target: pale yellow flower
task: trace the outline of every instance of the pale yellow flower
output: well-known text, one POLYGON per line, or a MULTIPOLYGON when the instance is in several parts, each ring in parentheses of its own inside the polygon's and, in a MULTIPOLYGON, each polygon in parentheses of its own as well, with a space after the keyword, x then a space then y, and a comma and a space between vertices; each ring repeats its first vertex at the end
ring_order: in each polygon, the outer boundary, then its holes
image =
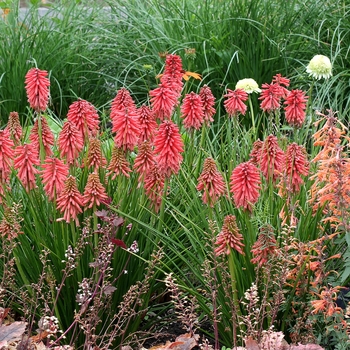
POLYGON ((307 73, 316 79, 320 79, 323 78, 327 79, 332 76, 332 65, 329 58, 323 55, 315 55, 311 60, 308 65, 306 69, 307 73))
POLYGON ((239 80, 236 85, 235 89, 241 89, 245 91, 245 92, 249 94, 254 92, 259 93, 261 92, 261 90, 255 80, 250 78, 244 78, 246 79, 239 80))

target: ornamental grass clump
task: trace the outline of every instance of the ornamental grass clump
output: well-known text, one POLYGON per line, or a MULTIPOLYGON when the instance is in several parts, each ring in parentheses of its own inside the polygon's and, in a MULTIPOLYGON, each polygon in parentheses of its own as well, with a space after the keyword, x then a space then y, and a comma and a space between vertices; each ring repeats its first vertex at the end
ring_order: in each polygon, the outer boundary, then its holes
MULTIPOLYGON (((76 343, 85 347, 119 347, 133 342, 132 334, 147 326, 153 312, 159 312, 165 276, 167 283, 185 314, 182 318, 194 340, 202 321, 206 319, 217 350, 220 343, 228 347, 253 344, 268 344, 273 337, 293 343, 316 343, 320 325, 329 326, 329 317, 336 317, 345 322, 345 313, 332 304, 330 297, 341 293, 341 283, 348 281, 348 253, 343 261, 340 252, 347 250, 346 237, 348 230, 348 168, 345 129, 330 112, 319 119, 310 132, 303 129, 312 110, 305 93, 291 80, 279 74, 274 75, 270 83, 259 85, 251 79, 239 81, 235 90, 223 87, 221 96, 214 96, 209 86, 175 53, 165 56, 164 70, 154 78, 154 89, 149 89, 147 102, 139 103, 127 87, 120 87, 109 101, 101 124, 100 111, 89 102, 79 98, 71 104, 65 121, 56 124, 49 108, 34 107, 27 117, 34 124, 30 131, 20 132, 15 113, 7 127, 0 132, 0 162, 2 211, 3 261, 0 274, 12 277, 6 288, 17 286, 23 291, 18 301, 14 292, 4 292, 3 301, 12 293, 8 306, 22 312, 31 323, 30 332, 34 333, 39 321, 53 316, 63 334, 54 333, 50 347, 76 343), (19 204, 23 207, 16 225, 10 210, 19 204), (329 315, 320 301, 326 298, 333 311, 329 315), (191 303, 183 305, 180 291, 185 290, 191 303), (340 271, 342 282, 332 271, 340 271), (249 117, 252 125, 242 122, 249 117), (111 130, 104 129, 110 122, 111 130)), ((47 88, 47 82, 37 78, 38 83, 47 88)))

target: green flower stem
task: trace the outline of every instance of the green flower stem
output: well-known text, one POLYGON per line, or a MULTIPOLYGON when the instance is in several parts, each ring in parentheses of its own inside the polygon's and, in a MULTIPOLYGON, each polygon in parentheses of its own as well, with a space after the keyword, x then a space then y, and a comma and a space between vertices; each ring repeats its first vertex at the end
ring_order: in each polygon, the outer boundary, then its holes
POLYGON ((254 111, 251 98, 249 95, 248 101, 250 112, 252 122, 252 126, 253 132, 254 137, 257 137, 256 133, 255 118, 254 111))
MULTIPOLYGON (((201 137, 198 151, 200 153, 203 148, 204 144, 206 135, 206 126, 207 125, 203 124, 202 129, 201 137)), ((198 179, 200 172, 200 168, 201 164, 200 159, 203 158, 199 156, 198 159, 196 169, 194 174, 194 178, 197 179, 198 179)))
POLYGON ((40 149, 39 151, 40 163, 43 164, 45 159, 45 151, 42 139, 42 127, 41 118, 42 118, 39 114, 38 116, 38 126, 39 144, 40 149))
MULTIPOLYGON (((234 258, 233 253, 234 255, 234 251, 231 247, 230 249, 230 253, 228 256, 229 270, 231 278, 231 284, 233 296, 233 303, 236 310, 236 312, 237 316, 241 316, 241 311, 239 303, 237 288, 236 281, 234 258)), ((234 340, 236 335, 237 334, 234 334, 234 340)), ((233 331, 236 332, 236 330, 233 331)))
POLYGON ((164 220, 165 204, 168 188, 169 183, 169 179, 167 178, 166 178, 164 183, 164 187, 163 196, 160 208, 159 218, 157 230, 158 230, 160 233, 163 227, 164 220))

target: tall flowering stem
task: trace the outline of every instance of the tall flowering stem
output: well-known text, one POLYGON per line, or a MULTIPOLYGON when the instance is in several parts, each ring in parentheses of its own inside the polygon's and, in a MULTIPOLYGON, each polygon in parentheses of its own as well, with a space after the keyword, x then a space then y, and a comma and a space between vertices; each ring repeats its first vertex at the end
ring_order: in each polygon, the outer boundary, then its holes
POLYGON ((228 259, 230 275, 231 275, 231 284, 233 296, 233 300, 236 310, 238 317, 241 313, 239 302, 237 289, 235 265, 234 252, 235 251, 242 255, 244 255, 243 247, 244 249, 243 237, 239 230, 237 224, 235 215, 227 215, 224 219, 224 221, 221 232, 218 234, 217 239, 215 243, 218 247, 214 251, 216 255, 226 254, 228 259))

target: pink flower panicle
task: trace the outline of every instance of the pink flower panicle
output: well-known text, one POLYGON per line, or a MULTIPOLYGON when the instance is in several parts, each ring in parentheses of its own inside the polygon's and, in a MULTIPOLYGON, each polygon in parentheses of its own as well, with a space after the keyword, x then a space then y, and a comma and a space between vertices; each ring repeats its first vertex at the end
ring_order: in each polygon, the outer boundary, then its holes
POLYGON ((53 202, 62 191, 64 187, 64 183, 67 177, 69 172, 68 167, 63 161, 57 158, 51 157, 47 157, 45 162, 42 166, 41 177, 44 185, 44 189, 48 197, 53 202))
POLYGON ((40 165, 40 162, 38 158, 38 154, 34 148, 32 144, 25 144, 22 146, 18 146, 15 150, 14 168, 19 171, 18 172, 17 176, 23 185, 27 192, 28 192, 36 187, 36 182, 35 175, 39 173, 39 170, 34 167, 40 165))
POLYGON ((8 182, 10 178, 11 170, 12 165, 14 157, 14 152, 13 150, 14 144, 10 137, 10 134, 8 129, 3 129, 5 130, 0 130, 0 184, 3 184, 8 182))
POLYGON ((165 176, 170 177, 173 172, 175 174, 179 171, 182 160, 183 159, 181 154, 184 150, 183 140, 182 139, 178 128, 176 124, 170 121, 166 120, 160 126, 156 135, 154 142, 155 149, 154 152, 157 156, 156 159, 158 163, 159 169, 161 173, 165 174, 165 176))
POLYGON ((11 138, 14 142, 15 145, 19 145, 21 141, 22 135, 22 128, 20 123, 19 116, 17 112, 10 112, 6 128, 4 129, 8 130, 11 138))
POLYGON ((168 54, 166 57, 164 72, 162 76, 161 77, 161 84, 165 81, 169 83, 170 83, 170 86, 178 95, 182 93, 181 92, 183 85, 182 80, 183 72, 182 61, 180 57, 180 56, 173 54, 168 54))
POLYGON ((244 102, 248 99, 248 93, 242 89, 238 89, 234 90, 227 89, 228 93, 223 96, 227 98, 224 102, 224 105, 227 113, 231 116, 237 116, 240 112, 240 114, 245 115, 245 114, 247 110, 247 106, 244 102))
POLYGON ((83 139, 86 140, 91 136, 96 136, 99 129, 99 117, 95 107, 91 103, 87 101, 82 99, 78 99, 78 100, 72 103, 69 108, 67 115, 67 119, 75 125, 82 135, 83 139))
POLYGON ((63 218, 58 219, 57 221, 65 220, 69 224, 73 219, 78 227, 79 225, 78 214, 82 212, 83 202, 83 198, 82 194, 78 190, 75 176, 69 175, 64 184, 64 187, 57 199, 57 209, 63 213, 63 218))
POLYGON ((94 168, 94 171, 96 171, 101 167, 103 167, 108 163, 103 155, 101 145, 101 141, 97 138, 90 138, 87 159, 87 166, 90 167, 94 168))
POLYGON ((184 118, 183 124, 186 129, 190 129, 192 128, 198 130, 202 125, 204 121, 204 114, 203 103, 201 98, 197 93, 192 92, 185 95, 181 108, 181 118, 184 118))
POLYGON ((123 87, 123 88, 119 89, 115 97, 112 102, 111 107, 110 119, 111 118, 112 122, 116 116, 119 112, 123 113, 128 109, 136 109, 136 107, 135 103, 132 98, 129 91, 127 89, 123 87))
POLYGON ((277 243, 275 238, 274 231, 272 225, 267 224, 261 228, 259 235, 256 241, 252 246, 251 251, 254 258, 250 260, 253 264, 257 264, 260 268, 270 261, 272 257, 277 255, 277 243))
POLYGON ((272 179, 274 182, 281 174, 285 161, 285 155, 283 151, 279 146, 277 141, 277 137, 273 135, 269 135, 264 142, 261 149, 260 162, 259 161, 260 168, 265 178, 268 180, 272 179))
POLYGON ((216 112, 215 108, 214 107, 215 103, 215 99, 212 93, 210 88, 206 85, 204 85, 200 90, 199 94, 202 100, 203 106, 204 116, 204 120, 207 125, 212 122, 214 121, 213 117, 216 112))
POLYGON ((147 140, 148 141, 152 142, 158 125, 156 122, 155 117, 153 112, 148 106, 144 105, 138 109, 139 122, 140 126, 140 133, 138 143, 142 143, 147 140))
POLYGON ((221 195, 222 196, 225 192, 225 182, 223 177, 217 168, 214 159, 209 157, 205 159, 202 172, 198 179, 198 183, 197 188, 198 191, 203 191, 202 199, 204 203, 209 205, 209 206, 213 207, 221 195))
POLYGON ((306 103, 308 98, 302 90, 291 90, 284 104, 286 105, 285 110, 285 116, 288 123, 293 126, 301 127, 304 122, 306 115, 306 103))
POLYGON ((49 90, 50 82, 46 75, 48 75, 47 71, 36 68, 31 68, 27 73, 25 77, 25 82, 26 86, 25 86, 29 103, 31 108, 38 112, 46 110, 48 105, 49 97, 49 90))
POLYGON ((275 83, 276 84, 263 84, 262 86, 262 90, 261 95, 258 100, 262 100, 260 106, 263 111, 266 112, 270 113, 280 108, 280 101, 284 94, 283 88, 279 85, 275 83))
POLYGON ((171 119, 172 114, 175 108, 178 103, 178 95, 175 90, 172 89, 170 85, 166 82, 162 82, 157 86, 159 87, 149 92, 151 105, 156 118, 160 119, 162 121, 165 119, 171 119))
POLYGON ((261 157, 261 151, 264 143, 259 138, 258 140, 254 142, 252 150, 250 154, 250 163, 251 161, 254 165, 258 166, 260 165, 261 157))
POLYGON ((66 162, 71 165, 77 163, 77 159, 84 146, 84 142, 83 137, 81 133, 74 124, 70 121, 66 121, 63 126, 58 138, 58 146, 61 156, 66 158, 66 162))
POLYGON ((235 250, 240 254, 244 255, 243 246, 244 248, 243 238, 242 233, 241 235, 237 224, 235 215, 227 215, 224 219, 223 227, 221 231, 218 235, 215 243, 218 247, 214 251, 217 256, 224 254, 228 255, 231 254, 231 249, 235 250))
POLYGON ((237 166, 233 171, 231 175, 230 180, 231 193, 233 193, 234 202, 237 208, 242 207, 246 210, 251 212, 253 206, 258 200, 261 180, 260 179, 260 173, 257 167, 251 162, 245 162, 237 166))
POLYGON ((159 211, 161 204, 164 190, 165 178, 164 174, 159 171, 157 164, 154 164, 150 171, 147 174, 144 181, 144 187, 145 193, 151 201, 153 206, 156 213, 159 211))
POLYGON ((93 207, 97 207, 101 205, 99 204, 106 202, 108 199, 105 189, 100 181, 99 176, 96 172, 89 174, 86 186, 85 186, 83 198, 83 203, 84 207, 92 208, 93 207))
POLYGON ((135 170, 139 175, 139 180, 138 178, 139 183, 143 180, 147 173, 150 171, 154 164, 155 160, 152 144, 148 141, 144 141, 143 143, 139 145, 139 148, 138 153, 134 161, 134 165, 133 166, 135 170))
POLYGON ((51 148, 54 144, 54 136, 50 128, 46 119, 46 118, 39 116, 35 121, 33 127, 29 136, 31 143, 39 155, 40 151, 40 140, 39 121, 41 125, 41 140, 44 150, 46 158, 47 157, 51 156, 53 153, 51 148))
POLYGON ((130 177, 130 171, 131 173, 130 165, 125 156, 125 152, 120 148, 119 148, 114 145, 112 152, 112 156, 109 165, 107 169, 109 171, 107 174, 108 177, 112 176, 111 180, 114 180, 118 175, 122 174, 127 177, 130 177))
POLYGON ((307 153, 304 147, 299 145, 295 143, 291 143, 288 147, 286 151, 285 162, 285 171, 290 183, 287 189, 293 193, 299 192, 301 184, 304 182, 301 176, 307 176, 309 171, 309 164, 307 160, 307 153))

